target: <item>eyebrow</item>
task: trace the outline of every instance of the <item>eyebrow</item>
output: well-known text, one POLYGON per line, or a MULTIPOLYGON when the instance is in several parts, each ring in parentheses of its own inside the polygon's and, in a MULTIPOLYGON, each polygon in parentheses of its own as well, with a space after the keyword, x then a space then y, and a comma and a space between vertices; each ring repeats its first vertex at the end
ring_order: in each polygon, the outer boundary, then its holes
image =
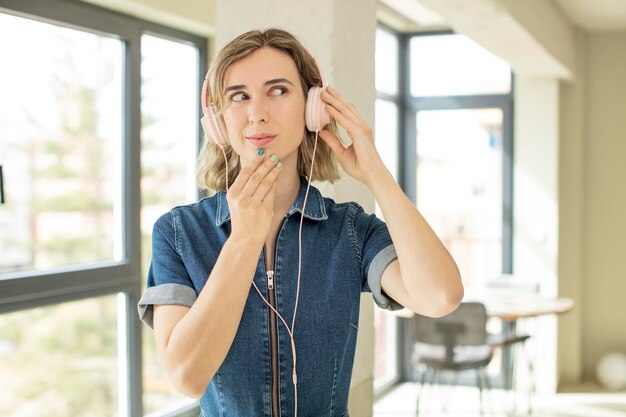
MULTIPOLYGON (((277 79, 272 79, 265 82, 264 85, 267 86, 276 84, 281 83, 287 83, 293 86, 295 85, 292 82, 285 78, 275 78, 277 79)), ((240 84, 238 85, 232 85, 225 88, 224 93, 228 93, 229 91, 236 90, 246 89, 247 87, 246 85, 240 84)))

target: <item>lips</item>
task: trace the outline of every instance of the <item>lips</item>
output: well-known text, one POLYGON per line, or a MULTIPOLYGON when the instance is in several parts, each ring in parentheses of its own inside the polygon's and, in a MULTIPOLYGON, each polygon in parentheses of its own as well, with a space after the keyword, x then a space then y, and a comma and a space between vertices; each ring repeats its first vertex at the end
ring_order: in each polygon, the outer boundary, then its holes
POLYGON ((276 136, 277 135, 267 134, 257 134, 255 135, 247 136, 247 138, 255 147, 259 147, 259 148, 264 146, 271 142, 276 136))

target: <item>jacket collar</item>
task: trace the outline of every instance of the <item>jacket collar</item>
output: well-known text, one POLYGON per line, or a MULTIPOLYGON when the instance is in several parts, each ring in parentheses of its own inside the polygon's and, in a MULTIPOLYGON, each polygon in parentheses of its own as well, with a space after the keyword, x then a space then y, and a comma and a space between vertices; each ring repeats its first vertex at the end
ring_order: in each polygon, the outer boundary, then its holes
MULTIPOLYGON (((304 214, 304 217, 313 220, 319 221, 328 219, 323 198, 319 190, 315 187, 311 185, 304 214)), ((216 226, 222 226, 225 222, 230 221, 230 213, 226 197, 226 193, 222 191, 217 193, 216 226)), ((302 213, 302 208, 306 192, 307 182, 303 177, 300 177, 300 187, 298 195, 295 201, 286 215, 287 218, 297 212, 302 213)))

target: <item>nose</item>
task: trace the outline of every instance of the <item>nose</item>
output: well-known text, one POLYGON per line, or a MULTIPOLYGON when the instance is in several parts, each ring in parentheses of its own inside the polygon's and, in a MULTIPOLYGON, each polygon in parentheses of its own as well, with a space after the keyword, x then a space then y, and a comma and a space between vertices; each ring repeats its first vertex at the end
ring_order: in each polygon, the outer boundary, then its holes
POLYGON ((249 118, 249 123, 268 123, 269 119, 268 103, 266 102, 265 97, 258 97, 256 98, 251 98, 249 104, 248 114, 249 118))

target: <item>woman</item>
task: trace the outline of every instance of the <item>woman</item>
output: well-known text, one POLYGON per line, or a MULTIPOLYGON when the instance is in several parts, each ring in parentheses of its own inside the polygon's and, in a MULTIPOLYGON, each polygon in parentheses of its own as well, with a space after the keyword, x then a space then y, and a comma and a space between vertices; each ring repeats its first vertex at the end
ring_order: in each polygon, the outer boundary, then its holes
POLYGON ((175 387, 182 393, 200 399, 203 416, 258 416, 348 416, 347 404, 358 326, 360 292, 372 292, 376 305, 388 309, 406 307, 420 314, 440 317, 456 308, 463 295, 458 269, 447 250, 392 178, 375 149, 371 130, 354 107, 335 90, 327 87, 320 97, 332 120, 317 136, 305 129, 306 91, 322 84, 321 75, 310 53, 289 33, 276 29, 247 32, 226 45, 213 61, 208 74, 210 102, 225 130, 223 148, 206 140, 199 156, 198 177, 201 186, 219 191, 195 204, 174 208, 155 223, 153 234, 153 256, 147 290, 139 304, 141 319, 154 327, 158 353, 175 387), (367 184, 379 203, 388 224, 367 213, 356 203, 337 203, 323 196, 306 180, 333 181, 338 178, 336 159, 349 175, 367 184), (353 143, 346 149, 337 137, 335 121, 345 128, 353 143))

